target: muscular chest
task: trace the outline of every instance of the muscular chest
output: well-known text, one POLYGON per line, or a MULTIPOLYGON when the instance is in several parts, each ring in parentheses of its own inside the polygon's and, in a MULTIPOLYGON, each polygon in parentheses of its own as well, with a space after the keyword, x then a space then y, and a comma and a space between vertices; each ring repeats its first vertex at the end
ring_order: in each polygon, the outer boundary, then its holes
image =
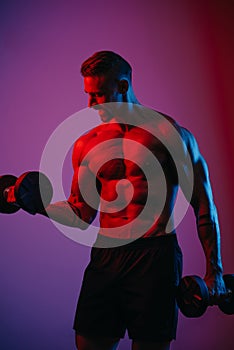
POLYGON ((129 130, 125 130, 120 127, 116 127, 102 131, 94 136, 85 147, 83 156, 83 160, 85 161, 89 168, 98 178, 107 180, 125 178, 131 176, 138 176, 142 172, 141 168, 153 166, 156 164, 163 166, 168 162, 168 155, 165 149, 158 139, 148 132, 136 127, 129 130))

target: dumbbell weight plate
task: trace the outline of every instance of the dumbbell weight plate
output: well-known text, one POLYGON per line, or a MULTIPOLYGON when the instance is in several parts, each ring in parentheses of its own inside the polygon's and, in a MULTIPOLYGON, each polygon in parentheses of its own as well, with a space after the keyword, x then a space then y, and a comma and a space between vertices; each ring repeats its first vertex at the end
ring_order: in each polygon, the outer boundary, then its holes
POLYGON ((218 305, 221 311, 225 313, 225 314, 232 315, 234 314, 234 274, 227 274, 223 276, 223 277, 225 284, 225 285, 227 289, 232 291, 232 295, 225 300, 220 303, 218 305))
POLYGON ((182 313, 187 317, 194 318, 202 316, 205 312, 208 306, 209 300, 209 293, 206 284, 203 279, 198 276, 185 276, 181 281, 177 289, 177 303, 182 313))
POLYGON ((0 212, 2 213, 11 214, 17 212, 20 208, 15 205, 7 203, 7 202, 4 195, 4 191, 5 189, 15 185, 17 179, 18 178, 12 175, 4 175, 0 177, 0 212))
POLYGON ((50 202, 52 198, 53 192, 52 186, 49 180, 46 175, 40 172, 36 171, 32 171, 22 174, 17 180, 15 186, 15 195, 17 202, 23 209, 32 214, 36 214, 38 212, 42 211, 50 202))

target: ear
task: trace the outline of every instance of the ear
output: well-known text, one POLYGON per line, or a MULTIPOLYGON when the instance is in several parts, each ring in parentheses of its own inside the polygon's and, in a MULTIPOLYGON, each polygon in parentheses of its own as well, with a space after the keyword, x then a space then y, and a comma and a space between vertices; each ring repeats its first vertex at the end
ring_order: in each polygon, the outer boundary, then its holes
POLYGON ((119 79, 118 85, 118 89, 119 93, 123 94, 124 96, 127 92, 129 87, 129 84, 127 80, 125 79, 121 79, 120 81, 119 79))

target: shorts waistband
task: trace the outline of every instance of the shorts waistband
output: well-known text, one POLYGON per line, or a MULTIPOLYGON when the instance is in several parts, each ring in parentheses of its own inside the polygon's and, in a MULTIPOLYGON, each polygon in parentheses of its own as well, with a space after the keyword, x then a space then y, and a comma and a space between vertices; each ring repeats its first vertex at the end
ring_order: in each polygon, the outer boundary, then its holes
POLYGON ((125 249, 140 247, 146 247, 155 246, 155 244, 167 244, 172 241, 173 241, 178 244, 177 240, 177 236, 175 232, 167 234, 158 236, 145 237, 141 237, 137 239, 133 240, 134 239, 121 239, 108 237, 100 234, 98 234, 97 238, 93 246, 95 248, 105 248, 109 249, 121 247, 119 248, 127 248, 125 249))

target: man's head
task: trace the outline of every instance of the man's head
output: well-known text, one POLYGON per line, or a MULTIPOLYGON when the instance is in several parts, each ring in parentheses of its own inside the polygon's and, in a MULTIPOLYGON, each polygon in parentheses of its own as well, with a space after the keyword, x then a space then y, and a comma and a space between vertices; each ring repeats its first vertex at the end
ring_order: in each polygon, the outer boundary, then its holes
POLYGON ((84 61, 81 67, 81 73, 83 77, 89 77, 106 76, 110 75, 114 78, 118 79, 127 78, 130 83, 131 81, 132 68, 129 63, 119 55, 111 51, 100 51, 95 53, 90 57, 84 61))
POLYGON ((94 54, 86 60, 83 63, 81 67, 81 73, 84 78, 84 87, 85 91, 89 96, 89 100, 88 104, 90 108, 95 106, 99 111, 99 115, 103 121, 109 121, 112 115, 107 112, 107 105, 104 109, 101 105, 110 102, 125 102, 138 103, 133 93, 131 84, 132 74, 132 69, 129 63, 119 55, 111 51, 101 51, 94 54))

